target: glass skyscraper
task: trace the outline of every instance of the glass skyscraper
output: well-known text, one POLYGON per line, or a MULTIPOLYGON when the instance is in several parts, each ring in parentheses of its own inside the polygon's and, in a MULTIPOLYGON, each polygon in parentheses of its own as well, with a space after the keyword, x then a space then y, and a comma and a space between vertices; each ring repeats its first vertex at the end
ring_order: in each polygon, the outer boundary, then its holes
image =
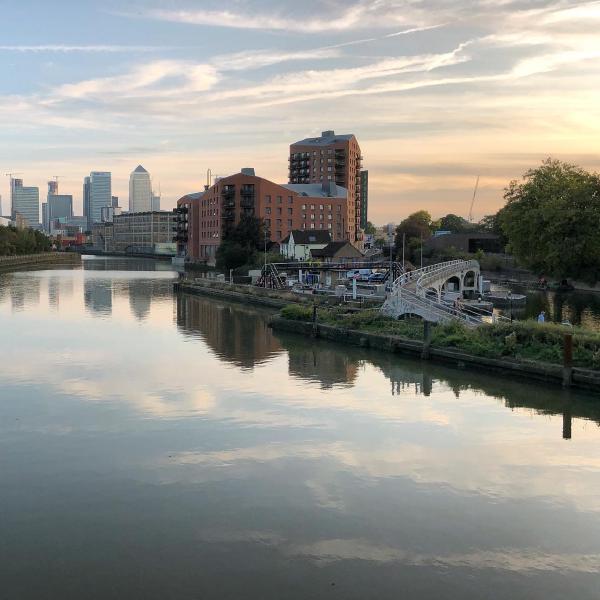
POLYGON ((83 194, 84 208, 84 216, 87 217, 88 229, 91 229, 93 224, 101 222, 102 210, 103 207, 112 207, 111 172, 102 172, 92 171, 89 176, 84 178, 83 194))
POLYGON ((25 218, 29 227, 36 228, 40 226, 39 187, 24 187, 22 179, 11 179, 11 217, 14 221, 18 214, 25 218))

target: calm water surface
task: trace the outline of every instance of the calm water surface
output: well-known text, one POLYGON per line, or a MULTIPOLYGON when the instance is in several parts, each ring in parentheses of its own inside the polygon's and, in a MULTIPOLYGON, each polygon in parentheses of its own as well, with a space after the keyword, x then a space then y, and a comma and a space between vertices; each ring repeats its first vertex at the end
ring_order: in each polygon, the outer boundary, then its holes
POLYGON ((36 271, 0 275, 0 597, 10 599, 360 599, 596 599, 600 598, 600 402, 598 398, 414 361, 270 332, 265 322, 269 314, 233 304, 171 293, 174 274, 164 265, 132 260, 89 259, 83 269, 36 271))

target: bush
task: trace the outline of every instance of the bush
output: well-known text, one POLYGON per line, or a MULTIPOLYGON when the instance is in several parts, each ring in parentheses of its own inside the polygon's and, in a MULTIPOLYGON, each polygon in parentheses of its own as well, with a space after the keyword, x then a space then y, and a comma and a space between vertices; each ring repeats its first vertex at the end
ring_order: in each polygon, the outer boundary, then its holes
MULTIPOLYGON (((433 347, 448 347, 455 348, 470 354, 490 358, 508 358, 520 360, 534 360, 547 363, 561 364, 563 359, 564 334, 570 331, 563 326, 549 323, 539 324, 534 321, 492 324, 470 328, 457 321, 437 325, 433 328, 431 342, 433 347)), ((377 310, 365 310, 358 312, 349 312, 346 307, 334 308, 319 307, 317 317, 319 322, 347 329, 392 335, 396 335, 413 340, 423 339, 423 321, 417 318, 398 320, 383 315, 377 310)), ((575 327, 573 331, 573 357, 575 366, 600 369, 600 334, 575 327)), ((306 321, 312 320, 312 306, 292 304, 283 308, 281 314, 284 318, 306 321)))

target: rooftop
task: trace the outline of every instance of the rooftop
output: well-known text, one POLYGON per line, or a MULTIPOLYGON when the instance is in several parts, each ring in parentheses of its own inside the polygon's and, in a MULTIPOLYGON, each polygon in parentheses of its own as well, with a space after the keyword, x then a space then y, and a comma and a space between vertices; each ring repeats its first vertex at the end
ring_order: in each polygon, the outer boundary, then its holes
POLYGON ((332 130, 327 131, 323 131, 320 137, 310 138, 306 138, 302 140, 296 142, 291 145, 310 145, 319 146, 328 145, 337 142, 348 141, 354 137, 354 134, 337 134, 332 130))
POLYGON ((332 190, 331 194, 328 193, 321 183, 311 183, 309 184, 283 184, 282 187, 298 193, 303 196, 321 198, 333 197, 344 198, 348 197, 346 188, 334 184, 331 186, 332 190))
POLYGON ((133 172, 136 173, 148 173, 146 169, 141 165, 138 165, 133 172))
MULTIPOLYGON (((295 244, 327 244, 331 242, 331 237, 329 232, 324 230, 293 230, 290 235, 292 234, 295 244)), ((290 237, 289 235, 282 243, 288 243, 290 237)))

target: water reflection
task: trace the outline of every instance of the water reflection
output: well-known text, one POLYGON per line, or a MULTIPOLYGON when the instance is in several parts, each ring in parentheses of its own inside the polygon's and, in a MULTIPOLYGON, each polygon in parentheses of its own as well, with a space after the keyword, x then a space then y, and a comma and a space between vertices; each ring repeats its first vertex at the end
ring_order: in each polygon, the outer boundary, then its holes
POLYGON ((241 367, 250 369, 281 351, 281 347, 268 328, 267 322, 268 312, 216 300, 208 301, 203 298, 180 293, 177 297, 177 309, 176 316, 177 326, 187 335, 203 339, 215 354, 225 360, 241 367))
MULTIPOLYGON (((558 323, 568 321, 572 324, 596 331, 600 331, 600 293, 578 291, 574 292, 558 292, 546 290, 531 291, 521 286, 511 286, 514 292, 527 295, 527 302, 525 307, 513 307, 512 312, 515 319, 535 319, 541 311, 545 311, 547 320, 558 323)), ((509 315, 509 309, 502 309, 501 314, 509 315)))
POLYGON ((269 313, 206 298, 171 294, 172 273, 109 267, 98 268, 20 274, 0 279, 0 576, 3 597, 21 599, 190 598, 219 599, 260 598, 267 600, 341 597, 349 600, 410 598, 455 599, 507 598, 596 600, 600 566, 600 419, 594 398, 551 388, 296 336, 275 334, 266 326, 269 313), (100 320, 85 301, 86 281, 95 307, 97 287, 111 290, 111 312, 100 320), (36 279, 41 287, 40 301, 13 313, 11 300, 36 279))

